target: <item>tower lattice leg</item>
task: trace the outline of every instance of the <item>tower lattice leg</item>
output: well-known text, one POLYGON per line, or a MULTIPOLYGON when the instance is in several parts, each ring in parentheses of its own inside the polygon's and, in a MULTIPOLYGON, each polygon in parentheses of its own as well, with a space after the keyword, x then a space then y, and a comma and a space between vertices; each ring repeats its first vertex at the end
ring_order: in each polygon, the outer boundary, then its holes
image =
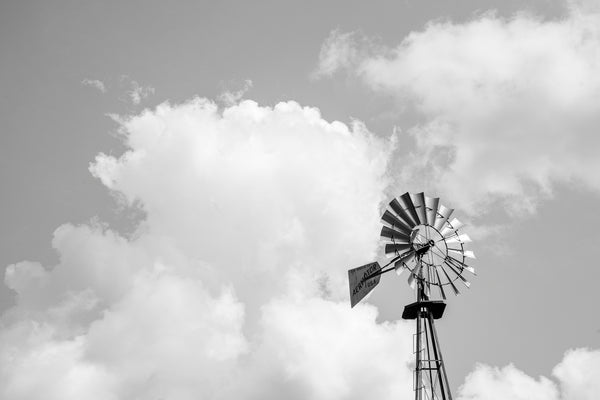
POLYGON ((446 371, 435 327, 433 315, 426 301, 419 308, 416 317, 415 354, 416 361, 414 375, 415 400, 452 400, 446 371))

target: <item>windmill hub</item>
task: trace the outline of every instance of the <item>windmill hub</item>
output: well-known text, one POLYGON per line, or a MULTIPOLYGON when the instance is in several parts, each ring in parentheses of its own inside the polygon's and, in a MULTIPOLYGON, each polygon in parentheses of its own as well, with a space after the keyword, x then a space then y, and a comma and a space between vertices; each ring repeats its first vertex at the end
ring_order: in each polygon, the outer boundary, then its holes
POLYGON ((414 247, 415 251, 417 257, 421 257, 431 249, 435 244, 432 239, 430 241, 424 244, 419 244, 417 243, 413 244, 413 249, 414 247))

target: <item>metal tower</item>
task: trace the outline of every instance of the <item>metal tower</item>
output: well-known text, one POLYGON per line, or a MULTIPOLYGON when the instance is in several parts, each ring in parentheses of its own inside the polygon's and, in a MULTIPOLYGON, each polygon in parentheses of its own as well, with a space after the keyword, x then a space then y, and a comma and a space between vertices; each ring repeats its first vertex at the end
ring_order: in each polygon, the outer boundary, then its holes
POLYGON ((466 264, 466 258, 475 258, 472 251, 465 250, 465 244, 472 241, 466 234, 460 234, 458 230, 464 225, 455 218, 448 221, 454 210, 439 204, 439 198, 430 198, 421 192, 413 195, 406 193, 392 200, 382 217, 383 226, 380 237, 385 241, 385 255, 392 259, 382 267, 376 261, 348 271, 349 277, 351 305, 353 307, 373 290, 378 283, 382 274, 394 270, 399 275, 408 270, 408 284, 416 291, 416 302, 408 305, 404 308, 402 319, 416 320, 416 331, 413 342, 415 361, 413 388, 415 392, 415 400, 452 400, 445 366, 435 326, 434 321, 442 317, 446 306, 446 289, 450 288, 456 296, 460 293, 456 285, 457 280, 467 287, 471 285, 464 275, 465 270, 475 275, 474 268, 466 264), (435 300, 432 291, 434 287, 441 299, 435 300))
POLYGON ((443 301, 429 300, 424 292, 422 283, 417 283, 417 302, 405 306, 402 319, 416 320, 416 332, 414 336, 413 349, 415 356, 415 363, 413 387, 416 400, 435 399, 452 400, 448 379, 436 330, 434 320, 442 317, 446 305, 443 301))

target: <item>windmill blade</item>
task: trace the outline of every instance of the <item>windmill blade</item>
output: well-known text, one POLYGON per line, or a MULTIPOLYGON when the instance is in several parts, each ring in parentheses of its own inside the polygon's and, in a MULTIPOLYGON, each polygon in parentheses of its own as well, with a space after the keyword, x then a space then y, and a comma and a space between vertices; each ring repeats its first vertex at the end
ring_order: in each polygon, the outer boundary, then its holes
POLYGON ((395 266, 397 266, 401 263, 405 263, 411 260, 415 255, 415 250, 411 248, 408 252, 403 253, 395 262, 395 266))
POLYGON ((381 238, 387 239, 392 242, 395 243, 399 242, 404 243, 408 243, 409 241, 409 236, 401 232, 395 230, 386 226, 383 226, 380 235, 381 238))
POLYGON ((435 224, 434 226, 437 231, 441 230, 444 226, 448 219, 451 215, 453 213, 454 209, 448 208, 443 205, 439 205, 438 210, 438 214, 436 217, 435 224))
POLYGON ((471 238, 466 234, 459 234, 461 235, 451 237, 448 239, 446 241, 447 244, 456 243, 468 243, 472 242, 471 238))
POLYGON ((447 300, 447 297, 444 290, 442 285, 438 285, 438 289, 443 300, 447 300))
POLYGON ((451 264, 446 261, 443 262, 457 275, 457 276, 465 285, 468 289, 470 287, 470 283, 466 278, 462 276, 461 272, 456 270, 451 264))
POLYGON ((413 203, 416 209, 421 224, 427 224, 427 217, 426 213, 425 196, 423 191, 412 196, 413 203))
POLYGON ((412 248, 411 250, 401 255, 397 261, 395 262, 394 267, 397 274, 400 275, 404 270, 409 268, 405 265, 405 263, 413 258, 415 254, 415 252, 412 248))
POLYGON ((419 233, 418 229, 416 229, 411 232, 410 237, 409 239, 410 243, 415 243, 415 242, 419 233))
POLYGON ((457 254, 459 254, 467 258, 474 259, 476 259, 476 257, 473 252, 474 251, 470 251, 458 249, 452 249, 448 248, 448 251, 457 254))
POLYGON ((477 275, 474 268, 465 264, 464 265, 464 269, 468 271, 472 274, 476 276, 477 275))
POLYGON ((463 256, 463 250, 461 249, 454 249, 448 248, 447 250, 449 255, 454 254, 461 256, 463 256))
POLYGON ((394 215, 390 211, 386 210, 383 215, 381 220, 392 228, 403 232, 408 235, 411 233, 411 227, 410 227, 394 215))
POLYGON ((407 281, 408 285, 413 289, 415 289, 416 283, 416 278, 414 274, 412 273, 410 274, 409 275, 407 281))
POLYGON ((464 251, 463 255, 467 258, 474 259, 476 259, 476 257, 473 251, 464 251))
POLYGON ((453 230, 457 230, 463 227, 464 225, 464 223, 463 223, 456 218, 454 218, 450 221, 450 225, 451 225, 453 230))
POLYGON ((404 271, 408 269, 404 263, 401 263, 397 265, 395 263, 395 271, 398 276, 400 276, 404 271))
POLYGON ((439 198, 433 198, 426 196, 425 197, 425 203, 427 210, 427 221, 430 226, 434 226, 435 224, 439 202, 439 198))
POLYGON ((461 271, 466 267, 466 264, 465 263, 450 256, 447 256, 444 261, 448 262, 461 271))
POLYGON ((454 293, 457 297, 460 293, 456 286, 453 282, 444 268, 443 267, 441 268, 448 281, 454 292, 454 293))
POLYGON ((450 256, 449 255, 446 259, 446 260, 451 263, 462 271, 463 269, 468 271, 474 275, 477 275, 474 268, 470 266, 469 266, 463 262, 455 259, 450 256))
POLYGON ((389 256, 392 255, 400 255, 401 252, 408 249, 412 248, 411 244, 405 243, 397 243, 393 244, 386 244, 385 247, 385 254, 389 256))
POLYGON ((435 273, 437 277, 438 283, 438 287, 443 300, 445 300, 447 299, 443 288, 443 284, 442 283, 439 275, 438 268, 436 268, 435 271, 435 273))
POLYGON ((464 226, 464 224, 456 218, 453 218, 448 224, 441 232, 442 236, 446 237, 445 238, 450 236, 456 234, 456 231, 464 226))
POLYGON ((437 272, 437 267, 433 266, 429 266, 429 275, 430 281, 433 285, 437 285, 440 283, 438 277, 439 279, 437 272))
POLYGON ((419 224, 424 223, 420 221, 420 220, 410 195, 407 191, 400 198, 408 212, 411 217, 412 217, 416 224, 419 224))
POLYGON ((415 278, 413 274, 411 273, 408 278, 407 281, 408 285, 413 289, 415 288, 415 278))
POLYGON ((403 208, 402 206, 398 201, 398 200, 394 198, 389 204, 390 208, 394 211, 399 218, 400 218, 412 229, 416 224, 415 222, 403 208))
POLYGON ((410 287, 414 289, 415 285, 415 282, 416 278, 417 278, 422 266, 422 262, 418 262, 413 270, 409 276, 407 280, 408 283, 410 287))
POLYGON ((470 288, 471 283, 465 278, 461 275, 458 275, 462 283, 468 288, 470 288))
MULTIPOLYGON (((448 254, 448 257, 445 259, 457 266, 461 265, 460 266, 460 268, 465 269, 474 275, 478 275, 475 272, 475 268, 472 267, 464 263, 464 257, 463 260, 456 260, 458 259, 452 257, 452 254, 448 254)), ((472 251, 469 253, 473 253, 472 251)), ((475 257, 475 255, 472 256, 475 257)))

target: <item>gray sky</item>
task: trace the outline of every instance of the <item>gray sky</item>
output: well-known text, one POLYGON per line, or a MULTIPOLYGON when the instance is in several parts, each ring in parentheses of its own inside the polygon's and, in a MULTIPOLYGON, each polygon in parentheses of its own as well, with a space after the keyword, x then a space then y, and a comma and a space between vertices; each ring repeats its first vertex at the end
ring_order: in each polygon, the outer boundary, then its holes
MULTIPOLYGON (((439 196, 472 226, 464 230, 472 236, 478 274, 467 294, 448 300, 447 314, 438 327, 452 386, 456 391, 477 363, 502 368, 510 363, 536 380, 540 374, 558 381, 563 399, 569 398, 568 383, 551 373, 569 349, 587 348, 599 369, 600 323, 597 316, 600 247, 597 169, 600 165, 594 127, 598 117, 597 53, 600 40, 593 3, 575 4, 573 12, 561 1, 347 2, 186 2, 5 1, 0 4, 1 99, 0 174, 4 205, 0 211, 0 265, 4 268, 26 260, 41 263, 46 272, 64 266, 54 277, 35 278, 41 272, 25 265, 11 285, 23 289, 20 301, 6 285, 0 287, 6 342, 3 353, 17 347, 24 361, 0 376, 11 388, 7 398, 30 398, 15 382, 37 350, 14 339, 24 321, 42 321, 51 329, 46 344, 67 358, 78 340, 85 341, 72 370, 127 368, 117 352, 108 360, 96 353, 116 335, 119 313, 137 309, 135 287, 96 289, 97 276, 144 282, 144 266, 165 263, 206 290, 208 298, 182 297, 185 301, 225 302, 214 285, 230 288, 245 314, 236 339, 215 346, 245 349, 238 358, 225 355, 181 365, 234 377, 240 364, 261 372, 241 382, 231 393, 207 392, 203 396, 225 398, 239 390, 257 396, 329 398, 327 389, 317 387, 291 354, 286 376, 277 375, 277 353, 255 337, 270 337, 286 351, 305 336, 284 335, 285 317, 308 312, 282 294, 303 274, 328 276, 331 294, 321 307, 312 297, 305 302, 324 314, 347 301, 335 286, 346 270, 374 259, 378 217, 389 197, 411 190, 439 196), (195 142, 190 154, 170 142, 160 143, 161 152, 146 142, 156 126, 173 126, 175 140, 189 130, 204 136, 214 125, 177 125, 195 110, 176 106, 195 97, 208 98, 227 108, 224 92, 257 102, 217 129, 229 141, 195 142), (244 118, 286 100, 319 109, 323 121, 363 122, 370 135, 357 128, 346 142, 331 139, 309 115, 280 109, 258 129, 244 118), (275 232, 280 214, 286 216, 291 239, 255 242, 250 227, 233 225, 252 238, 238 251, 232 252, 218 213, 227 221, 236 206, 253 222, 275 232), (168 101, 174 110, 137 125, 118 124, 118 117, 135 116, 168 101), (304 238, 338 235, 327 223, 339 223, 352 232, 355 250, 343 250, 341 237, 316 243, 304 238), (246 160, 255 147, 242 147, 253 128, 267 132, 256 140, 266 151, 246 160), (82 237, 109 237, 113 231, 131 239, 112 245, 89 244, 82 237), (123 158, 115 171, 111 166, 129 148, 148 155, 138 167, 123 158), (85 311, 55 319, 56 309, 65 310, 71 294, 85 311), (307 140, 278 140, 279 133, 305 128, 307 140), (53 234, 61 225, 91 226, 92 234, 79 231, 53 234), (335 203, 348 202, 338 212, 354 222, 345 222, 321 196, 335 203), (301 198, 303 183, 310 196, 279 210, 282 201, 301 198), (269 164, 274 154, 287 154, 291 164, 269 164), (276 389, 261 394, 252 383, 263 380, 276 389), (244 162, 258 169, 265 161, 265 176, 248 173, 244 162), (303 163, 302 152, 316 164, 314 177, 303 163), (112 253, 121 264, 103 272, 112 253), (209 164, 212 145, 223 160, 209 164), (222 274, 213 271, 231 264, 239 268, 222 274), (312 194, 311 180, 328 188, 312 194), (100 152, 107 155, 102 162, 88 170, 100 152), (201 171, 197 178, 187 169, 191 164, 201 171), (137 199, 145 211, 125 204, 137 199), (255 193, 248 180, 266 191, 255 193), (195 245, 192 236, 212 246, 195 245), (269 268, 284 268, 279 278, 269 268), (253 285, 264 290, 262 295, 253 294, 253 285), (89 294, 91 307, 81 306, 89 294), (296 116, 288 125, 286 112, 296 116)), ((116 398, 143 396, 156 389, 141 376, 157 376, 158 390, 171 398, 184 398, 195 390, 185 374, 179 377, 147 367, 155 361, 149 358, 143 368, 134 362, 130 367, 141 372, 116 379, 87 374, 77 385, 81 395, 101 384, 116 398)), ((402 278, 387 275, 369 301, 380 311, 371 333, 394 326, 399 336, 411 330, 397 321, 413 294, 402 278)), ((62 390, 45 381, 28 383, 61 398, 62 390)), ((308 319, 325 338, 332 329, 308 319)), ((400 352, 399 370, 411 356, 400 352)), ((230 323, 205 321, 206 327, 230 323)), ((379 360, 362 361, 367 369, 379 360)), ((367 311, 355 321, 369 321, 367 311)), ((157 338, 171 334, 156 330, 157 338)))

